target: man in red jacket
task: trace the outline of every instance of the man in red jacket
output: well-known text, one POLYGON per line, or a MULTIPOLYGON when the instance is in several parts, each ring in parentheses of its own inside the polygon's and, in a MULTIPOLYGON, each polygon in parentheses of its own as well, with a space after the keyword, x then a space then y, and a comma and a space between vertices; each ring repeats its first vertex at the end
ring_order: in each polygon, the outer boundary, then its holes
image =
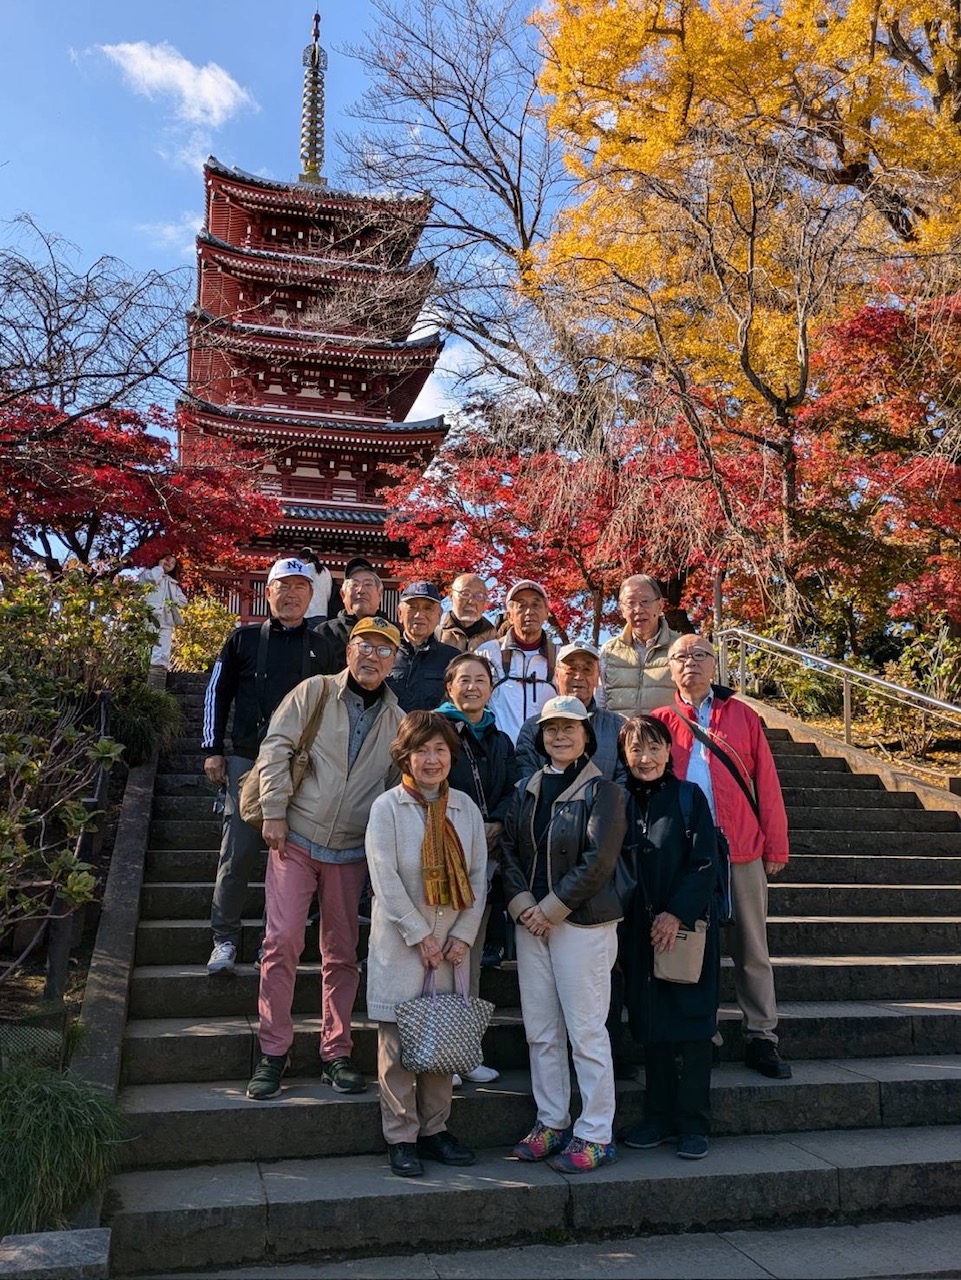
POLYGON ((778 1021, 773 972, 767 942, 768 879, 782 871, 788 862, 787 818, 775 765, 759 716, 729 690, 713 682, 717 660, 712 646, 703 636, 684 634, 670 646, 669 663, 676 690, 674 708, 658 708, 651 712, 669 727, 674 741, 672 756, 676 775, 698 784, 705 793, 717 824, 724 832, 730 845, 735 922, 732 939, 736 995, 744 1021, 746 1065, 773 1079, 790 1079, 791 1067, 779 1057, 776 1028, 778 1021))

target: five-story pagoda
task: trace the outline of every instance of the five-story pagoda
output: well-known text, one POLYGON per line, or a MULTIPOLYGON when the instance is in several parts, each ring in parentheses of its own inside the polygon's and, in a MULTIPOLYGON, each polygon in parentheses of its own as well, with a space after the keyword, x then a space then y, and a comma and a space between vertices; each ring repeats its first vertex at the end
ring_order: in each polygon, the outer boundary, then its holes
MULTIPOLYGON (((390 480, 385 469, 392 463, 428 463, 446 434, 442 416, 419 422, 404 422, 439 355, 442 343, 436 333, 411 337, 431 281, 431 267, 412 261, 430 206, 429 197, 376 197, 331 190, 323 177, 325 53, 319 42, 319 14, 314 15, 312 43, 305 48, 300 177, 295 183, 268 181, 209 158, 205 167, 206 219, 197 240, 198 296, 188 316, 188 397, 183 406, 180 449, 187 460, 195 436, 223 437, 264 454, 261 486, 281 499, 283 517, 269 538, 251 541, 250 553, 267 555, 311 544, 336 576, 350 557, 364 555, 380 570, 406 551, 384 533, 385 509, 376 492, 390 480)), ((245 578, 235 603, 244 621, 265 615, 263 574, 245 578)))

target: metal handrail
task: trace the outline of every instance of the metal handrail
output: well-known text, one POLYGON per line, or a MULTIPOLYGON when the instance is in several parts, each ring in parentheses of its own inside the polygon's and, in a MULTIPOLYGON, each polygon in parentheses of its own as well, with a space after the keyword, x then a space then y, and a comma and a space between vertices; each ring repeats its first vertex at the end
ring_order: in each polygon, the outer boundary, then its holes
POLYGON ((844 732, 846 744, 851 745, 852 686, 874 686, 884 696, 918 710, 931 713, 956 722, 961 721, 961 706, 917 692, 849 666, 756 634, 741 628, 725 628, 714 635, 719 651, 719 675, 722 683, 730 683, 729 645, 733 641, 739 645, 738 680, 739 692, 744 694, 747 684, 747 651, 748 647, 786 657, 807 668, 820 668, 825 674, 842 681, 844 709, 844 732))

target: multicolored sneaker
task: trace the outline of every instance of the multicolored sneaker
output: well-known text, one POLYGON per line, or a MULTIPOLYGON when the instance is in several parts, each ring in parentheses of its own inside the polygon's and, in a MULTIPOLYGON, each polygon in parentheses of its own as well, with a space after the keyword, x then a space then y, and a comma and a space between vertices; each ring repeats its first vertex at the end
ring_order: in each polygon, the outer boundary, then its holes
POLYGON ((537 1121, 529 1134, 514 1146, 512 1154, 515 1158, 527 1162, 535 1162, 544 1160, 562 1150, 571 1139, 571 1128, 563 1130, 546 1126, 537 1121))
POLYGON ((615 1142, 605 1144, 586 1141, 578 1137, 572 1137, 562 1151, 550 1161, 551 1166, 559 1172, 577 1174, 591 1171, 603 1165, 614 1163, 617 1157, 615 1142))

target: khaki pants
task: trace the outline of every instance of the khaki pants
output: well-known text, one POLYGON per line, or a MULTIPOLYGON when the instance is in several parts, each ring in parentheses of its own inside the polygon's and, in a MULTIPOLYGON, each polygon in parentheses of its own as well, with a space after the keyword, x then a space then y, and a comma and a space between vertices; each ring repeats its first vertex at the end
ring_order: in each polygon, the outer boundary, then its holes
POLYGON ((767 934, 768 881, 761 858, 748 863, 732 863, 732 884, 736 923, 731 931, 731 950, 734 966, 736 999, 743 1015, 745 1040, 762 1039, 778 1044, 776 1029, 778 1020, 773 970, 769 954, 767 934))
POLYGON ((452 1101, 452 1076, 433 1073, 412 1073, 401 1064, 401 1046, 396 1023, 378 1022, 378 1077, 383 1133, 388 1144, 413 1143, 420 1136, 427 1137, 446 1129, 452 1101))

